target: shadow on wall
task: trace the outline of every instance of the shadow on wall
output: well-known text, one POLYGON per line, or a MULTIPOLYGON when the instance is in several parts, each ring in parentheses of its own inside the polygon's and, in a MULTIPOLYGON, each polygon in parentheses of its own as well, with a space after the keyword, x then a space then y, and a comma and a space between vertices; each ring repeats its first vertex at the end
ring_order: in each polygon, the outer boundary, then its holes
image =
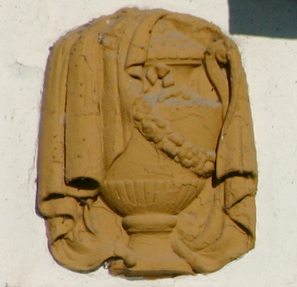
POLYGON ((283 38, 297 38, 297 0, 229 0, 230 28, 230 34, 241 34, 272 37, 283 38))

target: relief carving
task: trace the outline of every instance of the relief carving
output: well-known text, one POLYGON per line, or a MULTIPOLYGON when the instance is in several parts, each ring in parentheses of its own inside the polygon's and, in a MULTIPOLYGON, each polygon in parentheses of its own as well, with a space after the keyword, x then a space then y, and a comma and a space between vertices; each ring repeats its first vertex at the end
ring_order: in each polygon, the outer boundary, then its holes
POLYGON ((104 263, 108 265, 111 274, 129 277, 155 278, 188 274, 213 272, 253 248, 255 237, 255 210, 254 199, 257 182, 256 155, 246 81, 238 49, 233 41, 223 35, 218 27, 196 17, 160 10, 140 10, 133 8, 119 11, 113 15, 101 17, 65 35, 52 48, 46 71, 42 108, 38 164, 38 210, 46 222, 50 251, 59 264, 76 271, 93 271, 104 263))

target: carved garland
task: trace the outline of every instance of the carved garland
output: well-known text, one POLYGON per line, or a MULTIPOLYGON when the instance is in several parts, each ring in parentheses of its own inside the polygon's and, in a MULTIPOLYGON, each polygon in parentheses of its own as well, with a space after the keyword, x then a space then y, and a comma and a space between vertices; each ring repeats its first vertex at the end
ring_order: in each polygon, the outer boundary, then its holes
POLYGON ((134 103, 132 113, 135 125, 141 134, 148 140, 154 143, 157 147, 171 158, 172 158, 183 166, 201 177, 209 177, 213 172, 216 153, 211 151, 208 151, 200 147, 196 146, 191 142, 187 140, 181 135, 173 130, 170 124, 156 114, 151 104, 142 98, 137 98, 134 103))

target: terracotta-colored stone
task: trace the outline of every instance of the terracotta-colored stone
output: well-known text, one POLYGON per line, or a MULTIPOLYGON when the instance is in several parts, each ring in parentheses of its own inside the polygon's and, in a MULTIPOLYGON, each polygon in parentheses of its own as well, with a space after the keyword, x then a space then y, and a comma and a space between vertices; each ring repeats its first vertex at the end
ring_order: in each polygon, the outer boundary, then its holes
POLYGON ((124 9, 111 16, 102 17, 65 35, 54 45, 48 62, 43 96, 38 165, 38 210, 46 220, 50 250, 54 257, 61 265, 76 271, 92 271, 108 261, 111 274, 133 277, 155 278, 188 274, 213 272, 254 247, 255 229, 255 212, 254 199, 257 181, 254 141, 246 81, 238 50, 234 42, 222 34, 219 28, 203 20, 191 16, 159 10, 124 9))

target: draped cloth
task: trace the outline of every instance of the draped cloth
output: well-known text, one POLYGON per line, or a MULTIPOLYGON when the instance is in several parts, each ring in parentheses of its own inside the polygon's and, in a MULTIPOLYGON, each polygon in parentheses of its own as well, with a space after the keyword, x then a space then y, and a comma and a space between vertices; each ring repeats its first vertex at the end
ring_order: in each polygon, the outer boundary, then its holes
MULTIPOLYGON (((183 17, 179 14, 161 10, 153 10, 123 9, 111 16, 102 17, 65 35, 52 48, 46 71, 41 113, 38 160, 38 210, 48 220, 59 217, 71 217, 73 222, 67 230, 55 236, 55 241, 60 236, 67 233, 76 224, 76 220, 80 217, 77 204, 82 199, 94 198, 100 194, 100 187, 113 161, 123 153, 130 139, 133 124, 129 110, 123 103, 123 96, 129 85, 123 78, 123 74, 127 73, 135 78, 141 78, 141 70, 147 59, 151 34, 156 23, 161 20, 168 21, 178 30, 179 25, 183 25, 189 36, 200 42, 205 48, 205 54, 212 43, 221 40, 225 51, 225 63, 229 67, 226 111, 217 150, 215 177, 224 193, 223 208, 227 210, 225 215, 249 236, 254 234, 252 217, 246 222, 232 211, 247 197, 255 194, 257 169, 252 125, 245 76, 237 47, 231 40, 224 36, 216 26, 191 16, 183 17)), ((181 257, 188 258, 183 250, 188 247, 177 248, 181 257)), ((253 200, 247 204, 247 210, 253 210, 253 200)), ((96 264, 101 263, 108 258, 101 258, 96 264)), ((212 82, 216 87, 216 79, 212 82)))

